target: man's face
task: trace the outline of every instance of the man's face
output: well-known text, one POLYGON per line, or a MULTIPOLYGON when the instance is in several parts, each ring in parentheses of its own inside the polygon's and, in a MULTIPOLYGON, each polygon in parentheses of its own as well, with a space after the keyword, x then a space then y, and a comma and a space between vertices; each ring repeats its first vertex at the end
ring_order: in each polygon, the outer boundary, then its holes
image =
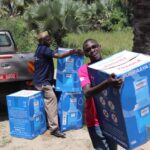
POLYGON ((93 41, 88 41, 84 47, 84 52, 85 56, 90 58, 91 61, 96 61, 100 59, 101 59, 101 54, 100 56, 101 49, 99 44, 93 41))
POLYGON ((51 44, 51 40, 50 36, 46 36, 43 40, 44 40, 44 43, 48 46, 52 45, 51 44))

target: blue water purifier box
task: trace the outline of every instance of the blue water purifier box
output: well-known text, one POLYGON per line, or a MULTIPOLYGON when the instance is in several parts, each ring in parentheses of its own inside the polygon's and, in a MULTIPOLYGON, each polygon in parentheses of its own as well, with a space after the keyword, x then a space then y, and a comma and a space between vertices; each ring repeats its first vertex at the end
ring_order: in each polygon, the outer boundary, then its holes
MULTIPOLYGON (((79 68, 82 64, 83 66, 84 60, 83 55, 79 55, 81 56, 74 54, 69 56, 68 56, 64 58, 57 59, 57 70, 61 71, 62 72, 69 72, 71 73, 75 71, 76 72, 79 68)), ((63 53, 67 51, 72 50, 72 48, 58 48, 58 53, 63 53)))
POLYGON ((148 133, 150 124, 150 58, 148 55, 140 54, 124 50, 124 51, 115 54, 110 57, 89 66, 90 79, 92 83, 92 87, 99 84, 109 77, 110 73, 115 73, 116 78, 122 78, 123 82, 120 88, 116 88, 111 85, 107 88, 101 92, 97 94, 94 98, 96 106, 98 112, 98 116, 100 120, 104 134, 110 137, 116 141, 120 145, 126 149, 133 149, 147 142, 149 138, 150 133, 148 133))
POLYGON ((56 91, 67 92, 81 92, 82 90, 80 83, 80 80, 77 72, 72 73, 68 72, 58 72, 57 70, 56 80, 57 78, 56 83, 56 91))
POLYGON ((78 129, 82 127, 83 125, 83 94, 81 93, 62 93, 59 100, 58 109, 59 119, 60 127, 61 131, 65 131, 74 129, 78 129))
POLYGON ((7 102, 8 112, 10 128, 10 133, 11 135, 16 137, 23 138, 32 139, 40 134, 44 133, 47 130, 45 113, 44 106, 44 101, 42 92, 38 91, 30 90, 22 90, 8 95, 6 96, 7 102))
MULTIPOLYGON (((57 91, 68 92, 81 92, 80 80, 79 79, 78 74, 78 70, 81 65, 83 65, 84 60, 83 57, 84 56, 80 56, 75 54, 64 58, 57 59, 57 64, 56 79, 57 77, 56 84, 56 89, 57 91)), ((61 53, 65 52, 72 49, 64 48, 58 48, 58 52, 61 53)))

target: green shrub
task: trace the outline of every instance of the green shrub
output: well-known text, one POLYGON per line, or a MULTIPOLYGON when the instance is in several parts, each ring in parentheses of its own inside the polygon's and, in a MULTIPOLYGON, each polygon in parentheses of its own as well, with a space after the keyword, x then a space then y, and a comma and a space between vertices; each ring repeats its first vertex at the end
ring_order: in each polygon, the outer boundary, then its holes
POLYGON ((20 51, 32 51, 36 48, 35 47, 36 44, 35 35, 34 31, 30 31, 29 33, 29 30, 28 30, 24 21, 21 17, 16 17, 18 18, 14 17, 10 17, 8 18, 4 18, 0 20, 0 29, 9 30, 12 34, 17 46, 19 52, 20 51))

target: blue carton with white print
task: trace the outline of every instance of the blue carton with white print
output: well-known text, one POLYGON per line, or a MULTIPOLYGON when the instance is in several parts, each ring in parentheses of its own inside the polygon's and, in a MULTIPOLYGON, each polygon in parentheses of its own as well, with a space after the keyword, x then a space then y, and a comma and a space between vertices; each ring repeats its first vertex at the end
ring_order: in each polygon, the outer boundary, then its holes
MULTIPOLYGON (((56 84, 56 89, 57 91, 68 92, 81 92, 80 80, 79 79, 78 74, 78 70, 81 65, 83 65, 84 60, 83 57, 84 56, 79 56, 75 54, 64 58, 58 59, 57 60, 57 66, 56 79, 57 77, 56 84)), ((64 48, 59 48, 58 51, 60 53, 70 50, 72 49, 64 48)))
POLYGON ((56 91, 69 92, 81 92, 82 90, 80 83, 80 80, 77 72, 72 73, 68 72, 59 72, 57 69, 56 82, 56 91))
POLYGON ((83 124, 83 102, 84 104, 83 97, 83 93, 70 93, 66 92, 68 93, 62 93, 59 100, 58 107, 59 120, 60 126, 61 131, 65 131, 73 129, 77 129, 82 128, 83 124))
POLYGON ((111 73, 115 73, 116 78, 123 78, 123 84, 119 89, 112 86, 110 86, 101 92, 97 94, 94 98, 98 114, 102 127, 104 134, 110 137, 115 140, 118 144, 127 149, 133 149, 145 143, 149 140, 150 132, 148 132, 150 129, 150 86, 150 57, 147 55, 131 52, 125 50, 103 60, 93 64, 89 66, 90 79, 92 83, 92 87, 104 81, 111 73))
POLYGON ((47 129, 46 122, 44 105, 44 101, 42 93, 43 92, 31 90, 22 90, 8 95, 6 96, 7 102, 8 112, 10 128, 10 133, 11 135, 16 137, 23 138, 32 139, 40 134, 44 133, 47 129))
MULTIPOLYGON (((57 59, 57 70, 61 71, 62 72, 71 72, 69 73, 76 72, 78 70, 81 65, 83 65, 84 62, 83 55, 81 56, 74 54, 69 56, 68 56, 64 58, 57 59)), ((64 52, 72 50, 71 48, 58 48, 58 53, 64 53, 64 52)))

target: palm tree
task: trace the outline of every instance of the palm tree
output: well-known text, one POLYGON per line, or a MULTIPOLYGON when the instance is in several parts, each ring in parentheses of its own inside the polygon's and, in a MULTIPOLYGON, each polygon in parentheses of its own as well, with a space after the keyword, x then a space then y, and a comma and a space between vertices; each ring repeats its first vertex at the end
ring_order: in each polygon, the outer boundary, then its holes
POLYGON ((79 26, 78 18, 76 16, 76 11, 78 10, 79 6, 78 7, 79 3, 72 1, 74 0, 56 0, 50 1, 52 0, 46 0, 45 2, 38 4, 37 2, 34 7, 32 5, 29 9, 25 15, 26 20, 28 24, 28 26, 31 30, 33 29, 39 32, 43 30, 48 30, 52 35, 55 39, 57 44, 60 46, 62 46, 63 42, 62 43, 62 38, 69 30, 69 32, 73 31, 77 31, 79 26))
POLYGON ((0 0, 0 17, 3 16, 14 16, 18 15, 16 16, 21 15, 19 16, 23 15, 23 14, 25 11, 26 7, 27 7, 32 4, 37 4, 45 1, 47 0, 0 0))
POLYGON ((11 16, 22 15, 24 11, 24 0, 1 0, 1 10, 5 10, 3 11, 8 12, 4 14, 8 14, 8 16, 11 16))
POLYGON ((103 20, 104 20, 105 14, 105 10, 103 6, 100 1, 96 1, 96 2, 90 5, 81 1, 69 0, 44 0, 46 1, 39 4, 37 2, 35 6, 31 6, 25 15, 26 21, 28 23, 28 27, 32 30, 33 29, 37 31, 38 32, 41 30, 49 30, 59 46, 63 46, 63 43, 62 38, 69 32, 82 32, 91 30, 100 29, 100 25, 103 20))
POLYGON ((13 14, 14 1, 12 0, 2 0, 1 3, 1 9, 5 10, 10 16, 13 14))

